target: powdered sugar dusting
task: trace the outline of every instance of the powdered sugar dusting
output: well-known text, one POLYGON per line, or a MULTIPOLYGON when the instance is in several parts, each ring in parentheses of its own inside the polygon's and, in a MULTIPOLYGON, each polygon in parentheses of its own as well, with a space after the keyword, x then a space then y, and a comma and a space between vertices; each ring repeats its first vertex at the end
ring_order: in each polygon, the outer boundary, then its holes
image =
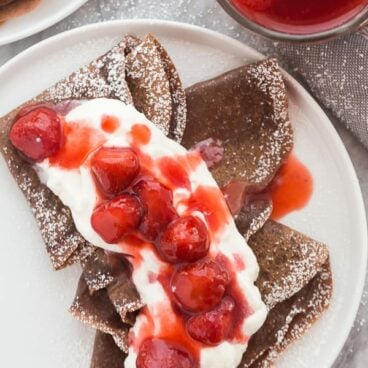
POLYGON ((66 208, 50 207, 50 199, 43 187, 38 190, 34 190, 34 184, 28 176, 20 174, 19 186, 25 195, 28 201, 33 204, 31 208, 39 227, 43 238, 46 244, 50 258, 55 269, 63 267, 76 249, 81 245, 87 244, 85 240, 81 235, 70 228, 71 218, 70 211, 66 208))
POLYGON ((87 324, 100 331, 109 334, 111 334, 119 348, 126 352, 128 348, 127 341, 127 336, 128 330, 121 321, 119 316, 114 309, 108 298, 106 293, 104 290, 98 291, 91 296, 88 291, 87 285, 81 277, 78 288, 77 294, 70 309, 71 314, 80 321, 87 324))
POLYGON ((265 199, 248 199, 247 203, 243 207, 240 212, 234 218, 237 226, 239 230, 245 238, 248 241, 252 235, 256 234, 264 225, 271 215, 273 207, 272 201, 265 199))
POLYGON ((289 298, 305 286, 319 271, 328 258, 328 248, 323 244, 319 243, 296 231, 276 222, 268 221, 263 228, 249 239, 249 244, 255 253, 260 264, 261 271, 257 283, 263 298, 269 310, 279 303, 289 298))
POLYGON ((277 331, 275 344, 266 351, 263 354, 252 367, 263 368, 270 368, 274 366, 274 361, 285 348, 292 342, 302 337, 304 334, 314 323, 320 316, 323 311, 329 307, 332 293, 331 274, 328 261, 327 263, 311 282, 312 287, 308 286, 293 298, 293 302, 290 307, 282 328, 277 331))
POLYGON ((266 139, 262 139, 261 155, 254 156, 253 160, 254 171, 249 173, 244 173, 244 177, 247 176, 252 182, 261 183, 265 181, 271 175, 270 170, 281 165, 285 156, 289 151, 293 144, 293 137, 292 128, 288 116, 286 91, 281 73, 278 70, 278 64, 275 59, 271 59, 266 63, 260 63, 252 65, 246 72, 256 84, 257 88, 266 95, 265 103, 269 103, 272 107, 269 111, 270 116, 265 116, 264 119, 268 119, 275 124, 274 130, 270 132, 263 123, 260 127, 261 134, 266 139))
POLYGON ((68 78, 61 81, 47 91, 48 97, 55 102, 67 99, 83 99, 103 97, 115 97, 128 104, 133 102, 127 85, 125 79, 125 54, 124 56, 125 43, 123 42, 113 48, 106 54, 100 58, 94 61, 88 66, 83 67, 77 72, 73 74, 68 78))
POLYGON ((268 294, 264 294, 264 300, 269 309, 273 308, 278 303, 286 300, 300 290, 301 285, 305 284, 306 280, 311 280, 316 275, 319 270, 318 266, 321 262, 321 259, 326 259, 328 255, 327 248, 315 242, 312 242, 308 244, 304 243, 299 243, 301 253, 304 257, 298 260, 292 259, 288 259, 284 265, 284 267, 289 269, 287 276, 283 278, 277 283, 264 282, 263 287, 268 290, 268 294))
POLYGON ((140 111, 145 114, 147 118, 153 122, 167 135, 169 134, 172 111, 172 103, 169 82, 159 53, 151 37, 147 36, 142 43, 137 46, 127 57, 127 79, 132 91, 133 97, 135 94, 135 105, 139 111, 144 107, 144 111, 140 111))

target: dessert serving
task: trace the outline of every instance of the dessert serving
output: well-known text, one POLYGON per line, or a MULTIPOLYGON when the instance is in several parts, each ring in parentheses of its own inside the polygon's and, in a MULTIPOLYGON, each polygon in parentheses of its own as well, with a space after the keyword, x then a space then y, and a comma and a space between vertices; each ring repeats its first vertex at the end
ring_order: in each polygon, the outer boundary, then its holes
POLYGON ((279 353, 305 332, 329 305, 332 289, 328 250, 326 246, 278 222, 281 216, 306 204, 314 186, 307 169, 292 152, 294 131, 288 118, 286 89, 276 60, 270 59, 242 67, 184 90, 174 64, 155 36, 147 35, 142 39, 128 35, 113 49, 0 119, 0 144, 2 153, 15 180, 29 202, 45 242, 47 251, 56 270, 79 262, 83 270, 70 311, 75 317, 97 329, 91 367, 271 367, 279 353), (290 180, 300 180, 297 192, 291 193, 290 180))

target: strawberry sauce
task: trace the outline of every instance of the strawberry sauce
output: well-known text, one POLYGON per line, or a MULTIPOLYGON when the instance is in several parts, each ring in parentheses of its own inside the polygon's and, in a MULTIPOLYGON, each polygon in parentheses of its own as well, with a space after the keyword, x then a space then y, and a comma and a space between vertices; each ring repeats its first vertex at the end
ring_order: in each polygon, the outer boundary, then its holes
POLYGON ((151 133, 148 127, 143 124, 135 124, 132 128, 130 134, 132 139, 133 145, 138 147, 144 145, 148 144, 151 138, 151 133))
POLYGON ((192 211, 198 211, 202 212, 206 219, 211 233, 214 238, 217 232, 221 232, 224 225, 228 223, 231 218, 230 212, 228 210, 226 203, 223 199, 220 189, 213 187, 199 186, 192 194, 189 200, 188 204, 188 208, 192 211))
POLYGON ((239 10, 252 20, 268 28, 287 33, 302 34, 308 34, 315 33, 332 29, 350 20, 367 6, 368 0, 232 0, 239 10))
POLYGON ((295 155, 291 154, 285 163, 280 169, 276 176, 270 185, 266 190, 266 194, 271 197, 273 204, 273 211, 271 217, 274 219, 279 219, 294 211, 300 210, 306 206, 311 198, 313 193, 313 178, 308 169, 295 155))
POLYGON ((84 162, 90 153, 91 153, 105 142, 104 136, 98 131, 84 124, 63 123, 63 131, 64 141, 62 146, 58 153, 50 158, 50 162, 52 165, 56 165, 62 168, 71 170, 79 168, 84 162))
POLYGON ((233 181, 222 187, 222 191, 232 215, 238 214, 244 205, 255 200, 271 200, 273 205, 273 210, 271 216, 272 219, 277 220, 295 211, 301 210, 308 205, 313 193, 313 177, 308 169, 294 154, 290 154, 283 165, 282 165, 269 185, 262 192, 254 192, 254 189, 248 187, 247 183, 239 181, 233 181))
POLYGON ((101 127, 105 132, 109 133, 113 133, 118 129, 120 124, 118 119, 114 116, 104 115, 101 122, 101 127))

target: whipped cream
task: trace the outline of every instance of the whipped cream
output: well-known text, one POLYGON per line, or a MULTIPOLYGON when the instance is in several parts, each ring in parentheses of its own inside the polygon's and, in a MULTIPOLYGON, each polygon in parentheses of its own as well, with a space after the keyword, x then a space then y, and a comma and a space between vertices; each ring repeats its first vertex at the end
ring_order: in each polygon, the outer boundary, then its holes
MULTIPOLYGON (((109 99, 97 99, 87 101, 76 107, 65 116, 65 122, 70 125, 75 124, 85 125, 99 133, 102 138, 102 146, 129 147, 132 143, 130 131, 138 123, 148 127, 151 134, 149 142, 139 148, 154 161, 163 157, 174 157, 186 155, 188 151, 179 144, 169 139, 151 122, 131 105, 126 105, 121 101, 109 99), (116 130, 110 133, 102 129, 101 122, 106 115, 114 118, 118 123, 116 130)), ((90 219, 96 204, 97 195, 93 178, 86 159, 78 168, 67 169, 52 163, 47 159, 34 165, 40 178, 61 200, 71 211, 76 227, 86 240, 98 247, 117 252, 129 253, 129 247, 124 248, 124 241, 116 245, 106 243, 92 228, 90 219)), ((211 242, 210 255, 223 254, 234 266, 241 259, 244 269, 236 273, 236 281, 246 300, 252 313, 242 321, 241 331, 248 338, 259 329, 265 320, 267 312, 259 292, 254 283, 258 275, 259 269, 256 258, 243 237, 238 231, 230 215, 230 218, 211 242)), ((144 313, 139 314, 131 332, 133 342, 130 347, 128 356, 125 361, 125 368, 136 368, 137 347, 134 343, 134 337, 138 336, 148 317, 153 317, 155 332, 160 333, 160 316, 164 315, 166 321, 174 323, 176 317, 169 297, 160 282, 150 279, 150 275, 159 273, 165 264, 152 249, 143 248, 140 254, 141 260, 138 265, 133 267, 132 278, 142 300, 147 306, 144 313)), ((215 346, 200 349, 200 368, 232 368, 238 366, 247 345, 227 341, 215 346)), ((179 215, 187 211, 184 199, 190 197, 192 191, 203 185, 219 189, 205 163, 202 160, 190 174, 191 189, 179 188, 173 190, 173 203, 179 215)), ((199 210, 194 213, 206 223, 206 218, 199 210)), ((226 207, 225 201, 219 190, 219 200, 226 207)), ((160 172, 157 167, 157 178, 160 179, 160 172)))

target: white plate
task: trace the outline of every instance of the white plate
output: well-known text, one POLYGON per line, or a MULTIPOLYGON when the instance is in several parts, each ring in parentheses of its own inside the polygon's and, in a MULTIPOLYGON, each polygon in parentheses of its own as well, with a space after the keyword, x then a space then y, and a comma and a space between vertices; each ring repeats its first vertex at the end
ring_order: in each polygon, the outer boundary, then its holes
MULTIPOLYGON (((344 146, 330 122, 318 105, 294 79, 286 75, 290 101, 290 114, 295 130, 295 150, 297 155, 309 168, 314 178, 315 187, 312 199, 307 207, 284 218, 284 222, 329 245, 331 256, 335 288, 331 307, 306 335, 283 354, 276 366, 287 368, 317 367, 322 368, 331 366, 347 337, 357 311, 363 287, 366 266, 367 244, 366 224, 362 198, 357 178, 344 146)), ((0 159, 1 194, 0 201, 0 228, 2 252, 0 259, 0 324, 1 328, 0 343, 2 350, 0 357, 0 366, 10 367, 50 367, 61 368, 88 367, 93 340, 93 331, 74 320, 66 313, 75 292, 79 271, 77 266, 57 273, 52 272, 40 235, 28 207, 7 170, 4 162, 0 159)), ((131 21, 118 21, 88 26, 61 34, 45 41, 27 50, 2 67, 0 73, 0 115, 4 114, 112 46, 127 32, 139 35, 149 32, 154 33, 165 45, 178 68, 185 86, 214 76, 237 66, 263 58, 259 53, 240 43, 217 33, 189 25, 168 22, 135 20, 131 21)))
POLYGON ((0 46, 6 44, 25 38, 43 30, 55 24, 72 13, 85 3, 88 0, 42 0, 40 4, 32 11, 21 16, 5 22, 4 24, 0 24, 0 46))

